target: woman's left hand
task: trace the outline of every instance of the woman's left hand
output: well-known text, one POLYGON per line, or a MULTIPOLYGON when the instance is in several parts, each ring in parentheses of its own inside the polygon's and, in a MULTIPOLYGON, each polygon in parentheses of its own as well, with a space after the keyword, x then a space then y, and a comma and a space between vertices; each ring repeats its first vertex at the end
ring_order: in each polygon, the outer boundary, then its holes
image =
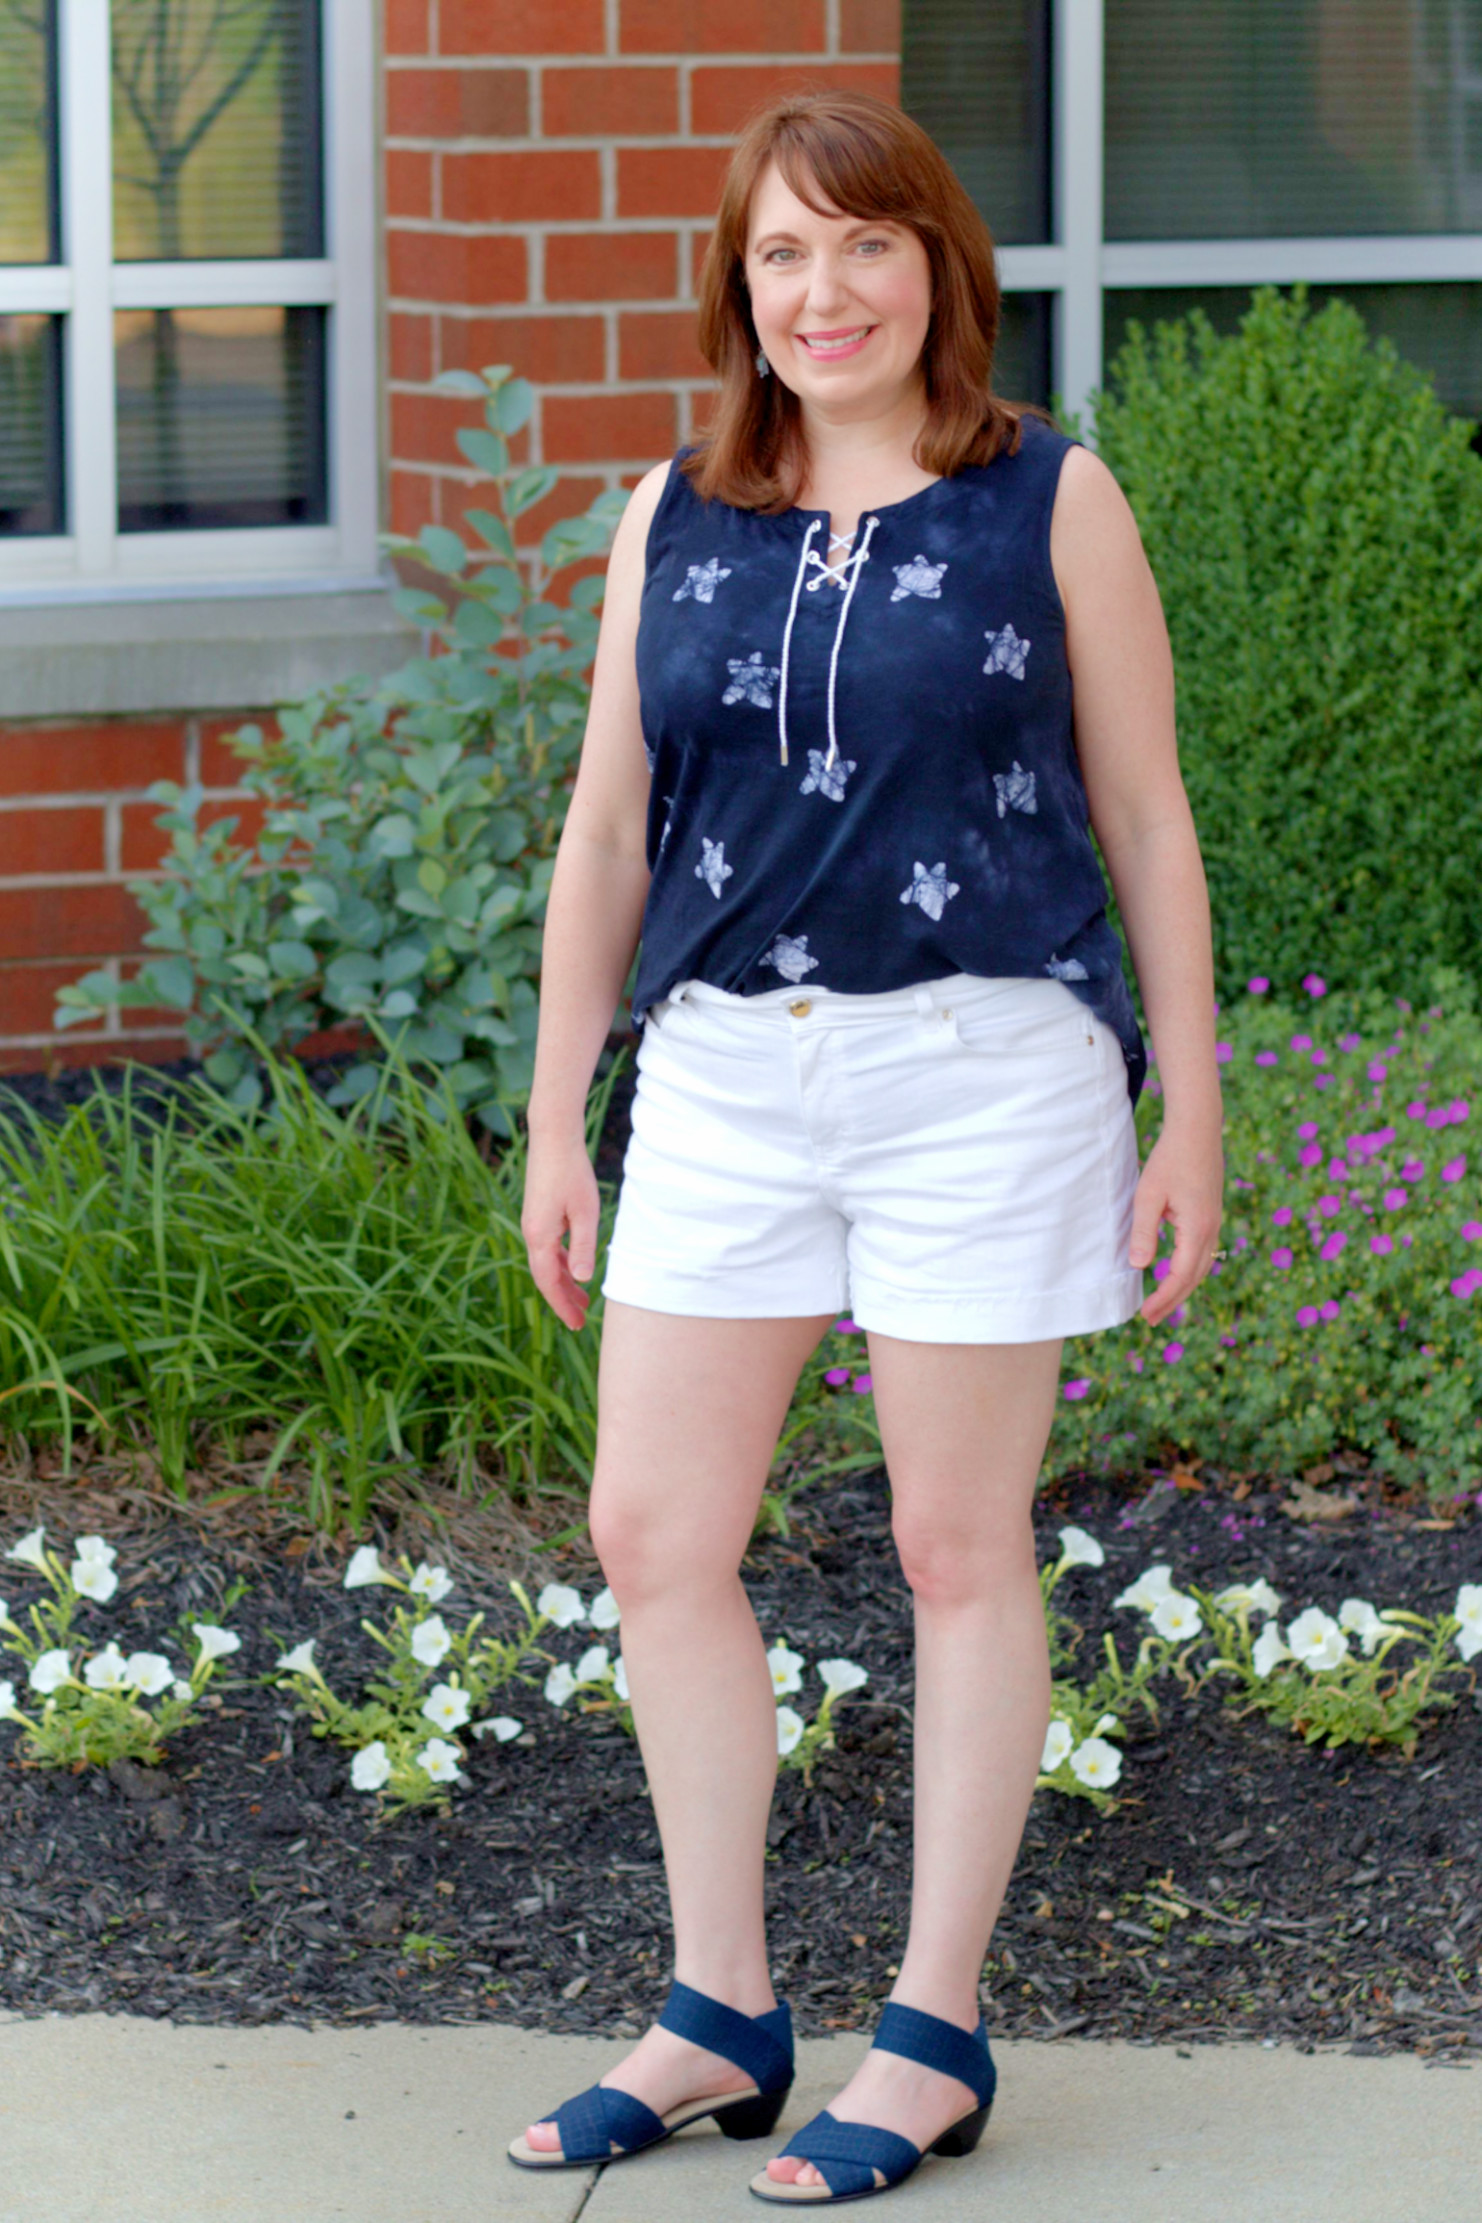
POLYGON ((1155 1257, 1160 1226, 1166 1220, 1175 1228, 1175 1245, 1170 1271, 1143 1304, 1140 1316, 1150 1325, 1157 1325, 1190 1296, 1209 1271, 1216 1255, 1223 1199, 1223 1152, 1218 1125, 1169 1118, 1146 1160, 1135 1194, 1129 1258, 1132 1266, 1146 1269, 1155 1257))

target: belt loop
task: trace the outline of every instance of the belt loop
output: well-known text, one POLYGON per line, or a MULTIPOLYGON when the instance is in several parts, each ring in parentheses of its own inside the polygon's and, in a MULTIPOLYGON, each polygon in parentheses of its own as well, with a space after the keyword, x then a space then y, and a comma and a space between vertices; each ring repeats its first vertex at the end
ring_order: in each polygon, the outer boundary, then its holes
POLYGON ((925 982, 913 984, 913 993, 918 1016, 926 1019, 931 1016, 935 1007, 930 984, 925 982))

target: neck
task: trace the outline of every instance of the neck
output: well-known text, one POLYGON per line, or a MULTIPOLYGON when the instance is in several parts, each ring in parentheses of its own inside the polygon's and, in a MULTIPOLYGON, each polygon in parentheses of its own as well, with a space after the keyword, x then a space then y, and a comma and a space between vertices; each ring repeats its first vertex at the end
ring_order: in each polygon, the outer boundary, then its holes
POLYGON ((808 485, 814 488, 842 476, 888 470, 912 463, 915 445, 925 422, 924 392, 918 378, 885 405, 843 413, 822 409, 806 399, 802 402, 801 419, 808 464, 808 485))

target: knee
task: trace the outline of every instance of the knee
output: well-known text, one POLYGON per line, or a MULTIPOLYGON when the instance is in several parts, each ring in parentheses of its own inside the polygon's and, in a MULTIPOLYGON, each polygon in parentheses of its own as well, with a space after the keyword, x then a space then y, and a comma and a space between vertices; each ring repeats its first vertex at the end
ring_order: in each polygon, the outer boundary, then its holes
POLYGON ((736 1579, 740 1554, 727 1555, 712 1538, 702 1538, 680 1528, 671 1514, 646 1497, 631 1496, 617 1487, 603 1487, 600 1472, 589 1505, 589 1533, 604 1575, 622 1612, 678 1591, 691 1595, 720 1581, 736 1579))
POLYGON ((1027 1582, 1038 1588, 1033 1532, 1027 1521, 1011 1530, 990 1522, 969 1527, 939 1522, 898 1512, 893 1524, 894 1539, 905 1579, 918 1606, 953 1608, 1010 1595, 1027 1582))

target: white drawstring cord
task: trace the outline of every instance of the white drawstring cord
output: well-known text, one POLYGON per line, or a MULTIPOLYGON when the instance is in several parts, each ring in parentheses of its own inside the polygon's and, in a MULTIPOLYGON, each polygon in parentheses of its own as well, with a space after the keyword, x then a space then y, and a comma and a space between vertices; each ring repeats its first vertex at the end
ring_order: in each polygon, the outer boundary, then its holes
POLYGON ((820 528, 820 521, 815 518, 809 524, 804 538, 783 637, 779 693, 779 728, 780 764, 788 765, 786 723, 786 696, 791 640, 802 583, 809 559, 813 536, 820 528))
POLYGON ((838 754, 837 737, 835 725, 835 693, 837 669, 844 633, 851 603, 864 563, 867 559, 870 539, 879 519, 872 515, 867 519, 863 536, 858 549, 847 560, 846 566, 850 571, 830 660, 827 699, 827 719, 829 745, 824 768, 831 771, 838 754))

